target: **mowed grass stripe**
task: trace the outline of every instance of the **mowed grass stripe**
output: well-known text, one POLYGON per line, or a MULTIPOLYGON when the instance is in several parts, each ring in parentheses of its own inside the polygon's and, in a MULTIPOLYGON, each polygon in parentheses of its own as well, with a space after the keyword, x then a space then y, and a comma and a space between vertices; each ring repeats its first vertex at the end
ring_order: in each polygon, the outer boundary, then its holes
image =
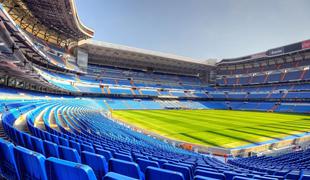
POLYGON ((239 111, 216 110, 124 110, 120 111, 113 111, 113 117, 135 126, 170 138, 202 145, 226 147, 227 148, 232 148, 253 143, 255 144, 261 142, 273 139, 279 139, 284 137, 309 131, 310 129, 310 120, 308 116, 295 114, 286 114, 259 112, 239 111))

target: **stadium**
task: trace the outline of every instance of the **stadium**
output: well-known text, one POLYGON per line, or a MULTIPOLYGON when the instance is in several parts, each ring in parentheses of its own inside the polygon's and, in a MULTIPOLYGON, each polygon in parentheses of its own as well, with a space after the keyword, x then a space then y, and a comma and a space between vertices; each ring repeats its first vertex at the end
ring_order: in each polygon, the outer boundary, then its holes
POLYGON ((94 32, 80 21, 74 0, 5 0, 0 3, 0 147, 0 175, 2 179, 36 179, 40 180, 55 179, 153 180, 159 179, 190 180, 222 179, 233 180, 260 179, 264 180, 285 179, 310 179, 310 70, 310 40, 306 40, 268 49, 262 52, 237 58, 223 59, 215 63, 209 62, 199 62, 192 58, 93 40, 94 32))

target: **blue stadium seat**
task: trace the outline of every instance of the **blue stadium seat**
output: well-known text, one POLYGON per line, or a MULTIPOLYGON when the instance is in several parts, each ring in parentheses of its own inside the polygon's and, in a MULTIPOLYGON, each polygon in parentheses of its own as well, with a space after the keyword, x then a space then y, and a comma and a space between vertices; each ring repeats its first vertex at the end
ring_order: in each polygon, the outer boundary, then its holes
POLYGON ((74 162, 79 163, 81 163, 81 160, 79 155, 77 151, 74 149, 68 147, 62 146, 58 146, 59 155, 60 159, 64 159, 65 160, 74 162))
POLYGON ((197 170, 195 172, 195 176, 197 176, 197 175, 211 178, 225 180, 225 175, 221 173, 209 171, 197 170))
POLYGON ((69 146, 74 149, 76 149, 79 154, 81 154, 81 148, 80 143, 76 142, 72 140, 69 141, 69 146))
POLYGON ((299 179, 301 173, 299 172, 301 171, 292 171, 288 173, 285 177, 285 179, 299 179))
POLYGON ((45 155, 45 152, 43 142, 41 139, 31 136, 32 145, 34 149, 33 150, 43 155, 45 155))
POLYGON ((232 179, 236 176, 240 176, 240 173, 239 173, 232 171, 225 171, 223 172, 226 178, 226 180, 234 180, 232 179))
POLYGON ((29 134, 25 133, 22 132, 21 135, 22 135, 25 146, 23 146, 30 150, 35 150, 32 144, 31 138, 29 134))
POLYGON ((89 152, 85 151, 84 150, 81 154, 81 157, 82 163, 87 165, 91 167, 93 170, 97 178, 98 179, 102 179, 102 178, 108 171, 108 166, 107 162, 104 157, 104 156, 89 152))
POLYGON ((95 153, 95 151, 93 147, 89 145, 83 144, 79 145, 81 146, 81 151, 86 151, 90 152, 95 153))
POLYGON ((241 176, 235 176, 234 175, 233 180, 250 180, 254 178, 252 178, 241 176))
POLYGON ((47 179, 44 162, 45 164, 45 157, 41 154, 35 152, 19 146, 18 146, 14 148, 14 153, 16 164, 20 178, 23 179, 36 180, 34 179, 41 180, 45 180, 47 179))
POLYGON ((182 173, 174 171, 162 169, 154 167, 147 167, 146 171, 145 172, 145 176, 146 180, 184 180, 184 177, 182 173))
POLYGON ((150 166, 152 167, 156 167, 159 168, 159 166, 158 162, 145 159, 140 158, 139 157, 136 161, 140 168, 143 173, 145 173, 146 168, 150 166))
POLYGON ((138 179, 143 179, 143 175, 140 171, 140 170, 139 166, 135 163, 123 160, 119 160, 119 159, 112 158, 111 160, 110 158, 108 165, 109 163, 109 171, 113 172, 127 176, 138 179))
POLYGON ((17 168, 15 163, 14 150, 14 145, 11 143, 0 138, 0 171, 3 177, 7 179, 18 179, 18 173, 17 168))
POLYGON ((69 147, 69 141, 67 139, 60 137, 58 137, 59 143, 62 147, 63 146, 69 147))
POLYGON ((187 167, 179 165, 167 163, 165 163, 162 168, 165 169, 173 171, 179 172, 183 174, 185 180, 189 180, 193 178, 192 177, 190 169, 187 167))
POLYGON ((45 166, 47 174, 49 180, 63 180, 67 179, 78 180, 95 180, 97 179, 93 171, 89 166, 60 159, 58 159, 53 157, 51 158, 46 159, 46 166, 45 166))
POLYGON ((107 173, 102 179, 105 180, 137 180, 139 179, 132 178, 127 176, 112 172, 107 173))
POLYGON ((46 157, 54 157, 59 158, 59 156, 58 145, 49 141, 44 140, 43 142, 45 154, 46 157))
POLYGON ((207 177, 202 176, 198 175, 196 176, 194 176, 194 180, 218 180, 218 179, 207 177))
POLYGON ((111 152, 107 150, 101 149, 96 149, 96 153, 104 156, 107 162, 112 158, 113 158, 113 156, 111 152))
POLYGON ((127 161, 133 162, 133 160, 131 156, 123 154, 118 153, 114 153, 114 158, 127 161))

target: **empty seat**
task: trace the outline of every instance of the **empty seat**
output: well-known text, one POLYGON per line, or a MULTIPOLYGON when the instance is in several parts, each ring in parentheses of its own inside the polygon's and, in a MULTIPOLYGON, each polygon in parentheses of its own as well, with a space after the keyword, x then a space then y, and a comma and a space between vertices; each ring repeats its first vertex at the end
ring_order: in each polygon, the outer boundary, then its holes
POLYGON ((81 154, 81 157, 82 163, 87 165, 91 167, 93 170, 97 178, 98 179, 102 179, 102 178, 108 171, 108 167, 106 159, 105 160, 104 156, 100 155, 85 151, 84 150, 81 154))
POLYGON ((43 155, 45 155, 44 147, 43 142, 41 139, 31 136, 32 145, 34 149, 34 151, 35 151, 42 154, 43 155))
POLYGON ((138 158, 136 161, 140 168, 143 173, 145 173, 146 168, 150 166, 153 167, 158 167, 159 169, 159 165, 158 162, 145 159, 138 158))
POLYGON ((80 180, 96 180, 96 177, 93 171, 89 166, 64 160, 59 159, 52 157, 53 158, 48 158, 46 161, 46 167, 47 176, 49 180, 61 180, 65 179, 80 180))
POLYGON ((223 172, 226 178, 226 180, 234 180, 232 179, 236 176, 243 176, 241 174, 236 172, 230 171, 225 171, 223 172))
POLYGON ((250 180, 254 178, 245 177, 241 176, 235 176, 234 175, 233 180, 250 180))
POLYGON ((105 158, 107 162, 112 158, 113 158, 112 153, 110 151, 102 149, 96 149, 97 154, 103 155, 105 158))
POLYGON ((45 141, 47 140, 43 141, 44 149, 46 158, 47 157, 54 157, 59 158, 59 156, 58 145, 49 141, 45 141))
POLYGON ((68 147, 62 146, 58 146, 59 153, 59 157, 62 159, 69 161, 75 162, 77 163, 81 163, 81 160, 79 155, 77 151, 74 149, 68 147))
POLYGON ((182 173, 169 170, 157 168, 155 167, 147 167, 146 171, 145 172, 145 176, 147 180, 184 180, 184 177, 182 173))
POLYGON ((134 178, 139 179, 143 179, 143 176, 138 165, 135 163, 127 161, 116 159, 113 158, 109 160, 109 171, 117 173, 134 178))
POLYGON ((59 140, 59 144, 62 146, 70 147, 69 146, 69 141, 67 139, 60 137, 57 139, 59 140))
POLYGON ((46 180, 47 178, 45 168, 45 157, 41 154, 35 152, 19 146, 18 146, 14 148, 14 152, 15 160, 18 171, 19 177, 22 179, 31 179, 46 180))
POLYGON ((285 178, 286 179, 299 179, 300 175, 300 171, 292 171, 286 175, 285 178))
POLYGON ((114 158, 123 160, 133 162, 133 160, 131 156, 123 154, 118 153, 114 153, 114 158))
POLYGON ((195 172, 195 176, 197 176, 197 175, 211 178, 225 180, 225 175, 221 173, 209 171, 197 170, 195 172))
POLYGON ((29 134, 25 133, 21 133, 21 134, 23 138, 24 144, 26 146, 23 146, 30 150, 35 150, 32 144, 31 138, 29 134))
POLYGON ((190 168, 184 166, 172 164, 169 163, 165 163, 162 168, 165 169, 179 172, 183 174, 184 178, 184 179, 188 180, 192 179, 190 168))
POLYGON ((80 143, 76 142, 72 140, 69 141, 69 146, 74 149, 76 149, 79 154, 81 154, 81 150, 80 143))
POLYGON ((92 146, 84 144, 79 145, 81 146, 81 151, 86 151, 90 152, 95 153, 95 151, 92 146))
POLYGON ((0 171, 2 175, 4 178, 9 179, 18 179, 18 173, 17 168, 15 163, 14 152, 14 145, 11 143, 0 138, 0 171))
POLYGON ((103 180, 137 180, 137 179, 123 175, 117 173, 111 172, 107 173, 104 177, 103 180))
MULTIPOLYGON (((206 177, 198 175, 196 176, 194 176, 194 180, 213 180, 213 178, 206 177)), ((216 180, 215 178, 214 180, 216 180)))

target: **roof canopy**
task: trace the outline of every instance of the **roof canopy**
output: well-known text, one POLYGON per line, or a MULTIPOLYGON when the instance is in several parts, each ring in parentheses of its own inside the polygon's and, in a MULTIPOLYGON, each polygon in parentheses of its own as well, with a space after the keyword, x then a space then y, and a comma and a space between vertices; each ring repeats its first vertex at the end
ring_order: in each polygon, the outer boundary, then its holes
POLYGON ((85 26, 80 22, 75 5, 74 0, 18 0, 6 0, 2 2, 4 7, 16 23, 22 28, 38 37, 39 37, 49 42, 63 46, 83 39, 87 39, 93 36, 94 32, 90 29, 85 26))
POLYGON ((146 69, 153 68, 154 70, 174 73, 197 74, 208 70, 212 67, 197 60, 191 58, 185 57, 164 53, 147 50, 125 46, 102 42, 89 40, 79 42, 79 48, 84 49, 88 54, 89 59, 89 63, 116 66, 131 68, 136 69, 146 69))

